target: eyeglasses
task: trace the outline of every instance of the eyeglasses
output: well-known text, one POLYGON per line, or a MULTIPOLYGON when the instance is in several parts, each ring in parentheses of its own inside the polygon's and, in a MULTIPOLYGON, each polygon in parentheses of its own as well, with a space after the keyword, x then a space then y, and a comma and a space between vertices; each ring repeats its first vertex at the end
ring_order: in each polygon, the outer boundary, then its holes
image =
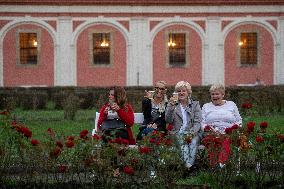
POLYGON ((165 88, 155 87, 155 90, 160 90, 162 91, 167 90, 165 88))

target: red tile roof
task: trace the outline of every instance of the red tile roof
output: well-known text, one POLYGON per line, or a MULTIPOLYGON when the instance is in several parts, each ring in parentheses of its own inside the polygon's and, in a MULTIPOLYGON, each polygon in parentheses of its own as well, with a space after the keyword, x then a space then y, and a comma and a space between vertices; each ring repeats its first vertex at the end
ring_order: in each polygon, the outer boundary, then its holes
POLYGON ((284 5, 284 0, 0 0, 0 5, 56 5, 65 5, 69 6, 76 5, 127 5, 132 6, 137 5, 146 6, 155 5, 159 6, 168 5, 175 5, 179 6, 184 5, 213 5, 211 6, 217 5, 215 6, 222 5, 284 5))

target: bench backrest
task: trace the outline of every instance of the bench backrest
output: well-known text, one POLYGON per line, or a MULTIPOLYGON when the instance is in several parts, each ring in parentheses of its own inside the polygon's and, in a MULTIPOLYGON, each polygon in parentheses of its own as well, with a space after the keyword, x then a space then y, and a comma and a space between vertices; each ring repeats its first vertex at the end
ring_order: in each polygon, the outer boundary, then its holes
MULTIPOLYGON (((144 120, 144 116, 143 113, 134 113, 134 123, 137 124, 142 124, 144 120)), ((96 133, 98 125, 97 127, 97 125, 100 114, 99 112, 96 112, 95 119, 95 128, 93 129, 92 134, 93 135, 96 133)))

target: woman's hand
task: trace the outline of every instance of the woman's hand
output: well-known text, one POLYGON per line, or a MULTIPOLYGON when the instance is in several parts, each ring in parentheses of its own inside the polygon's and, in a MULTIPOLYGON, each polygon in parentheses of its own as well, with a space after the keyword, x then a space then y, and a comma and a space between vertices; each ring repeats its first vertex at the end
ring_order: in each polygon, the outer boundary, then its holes
POLYGON ((118 111, 120 108, 117 103, 113 103, 111 106, 111 109, 114 111, 118 111))
POLYGON ((147 127, 150 128, 157 129, 157 124, 155 123, 151 124, 148 124, 147 127))
POLYGON ((171 105, 175 105, 176 103, 176 99, 173 97, 172 96, 169 100, 169 102, 171 105))
POLYGON ((108 112, 110 109, 109 105, 108 107, 105 108, 104 113, 104 114, 108 114, 108 112))

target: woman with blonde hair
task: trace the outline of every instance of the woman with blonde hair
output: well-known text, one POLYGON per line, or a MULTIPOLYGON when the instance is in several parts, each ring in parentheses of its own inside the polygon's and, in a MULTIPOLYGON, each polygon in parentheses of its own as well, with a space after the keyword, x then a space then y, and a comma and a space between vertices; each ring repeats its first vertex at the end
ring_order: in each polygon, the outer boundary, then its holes
POLYGON ((149 133, 155 130, 162 131, 166 132, 165 111, 167 104, 167 98, 166 94, 167 90, 165 81, 157 81, 154 86, 154 91, 145 91, 145 96, 143 100, 142 101, 142 112, 144 116, 144 120, 142 125, 143 126, 139 128, 140 131, 137 136, 137 139, 140 140, 149 133), (153 92, 153 94, 150 93, 153 92))
POLYGON ((182 154, 182 158, 185 163, 186 168, 193 169, 194 164, 197 151, 200 141, 200 133, 199 133, 201 126, 201 109, 198 101, 192 99, 191 96, 192 92, 191 87, 189 83, 185 81, 179 81, 175 87, 175 91, 178 95, 177 102, 173 96, 170 99, 167 107, 165 116, 166 122, 173 125, 173 129, 171 133, 176 135, 180 146, 182 154))

